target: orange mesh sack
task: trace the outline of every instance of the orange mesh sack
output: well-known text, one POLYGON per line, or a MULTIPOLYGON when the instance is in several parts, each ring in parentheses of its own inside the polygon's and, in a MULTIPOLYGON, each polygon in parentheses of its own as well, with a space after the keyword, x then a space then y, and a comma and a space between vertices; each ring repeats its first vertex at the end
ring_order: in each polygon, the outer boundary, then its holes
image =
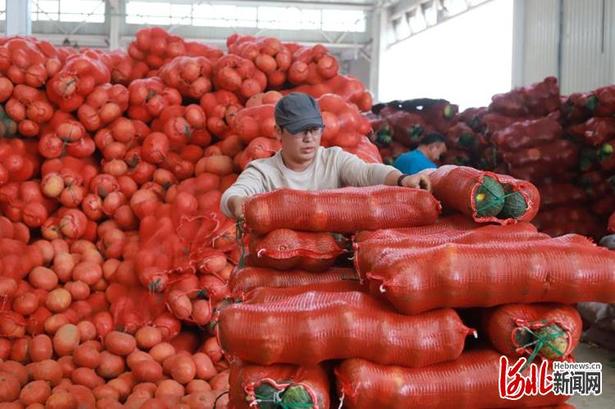
POLYGON ((549 235, 538 233, 535 226, 529 223, 519 223, 512 225, 489 225, 471 230, 443 230, 432 234, 416 235, 412 236, 406 235, 384 239, 373 239, 354 244, 355 254, 355 266, 358 273, 363 276, 375 266, 384 263, 390 263, 394 260, 422 248, 436 247, 448 243, 470 244, 493 243, 508 241, 526 241, 548 239, 549 235))
POLYGON ((571 303, 585 301, 615 302, 615 253, 606 249, 598 247, 583 236, 568 235, 556 238, 533 241, 472 244, 449 243, 441 246, 413 251, 389 263, 383 262, 366 274, 370 282, 370 289, 380 291, 401 313, 414 314, 438 308, 487 307, 511 303, 556 302, 571 303))
POLYGON ((415 227, 399 228, 383 229, 372 231, 360 231, 354 237, 354 242, 360 242, 370 240, 402 240, 409 237, 413 237, 446 233, 450 231, 465 231, 481 227, 483 226, 475 222, 460 214, 438 218, 433 224, 415 227))
POLYGON ((532 362, 537 355, 552 360, 566 359, 578 344, 582 333, 582 321, 579 313, 573 306, 557 304, 508 304, 485 311, 482 320, 482 326, 484 333, 497 351, 505 355, 522 355, 529 356, 532 362))
POLYGON ((346 188, 318 191, 303 191, 283 189, 254 196, 245 203, 245 220, 250 229, 257 234, 264 234, 276 229, 284 228, 305 231, 351 233, 362 230, 375 230, 385 228, 418 226, 434 224, 442 207, 428 191, 407 188, 378 186, 365 188, 346 188))
POLYGON ((287 229, 277 229, 261 237, 251 236, 250 241, 250 256, 249 263, 254 266, 272 268, 280 270, 287 270, 299 268, 309 271, 323 271, 332 266, 338 256, 344 252, 332 234, 326 233, 298 232, 287 229))
POLYGON ((500 399, 498 386, 500 359, 500 354, 492 350, 466 351, 457 360, 423 368, 406 368, 380 365, 359 359, 352 359, 345 361, 335 369, 338 392, 343 398, 345 409, 372 409, 376 408, 399 409, 469 409, 524 408, 560 404, 570 397, 552 394, 533 396, 525 396, 515 401, 500 399))
POLYGON ((367 288, 362 285, 358 280, 354 281, 350 280, 339 281, 309 284, 300 286, 282 288, 258 287, 246 293, 243 298, 243 303, 254 304, 280 302, 292 297, 298 295, 313 291, 318 292, 340 293, 357 291, 360 292, 367 292, 367 288))
POLYGON ((240 295, 255 288, 264 287, 272 287, 281 288, 302 286, 344 281, 358 281, 359 279, 353 269, 347 268, 333 268, 321 273, 314 273, 300 270, 286 271, 282 272, 270 269, 253 267, 247 267, 232 274, 230 278, 229 285, 231 292, 235 295, 240 295))
POLYGON ((321 366, 301 367, 290 365, 282 365, 262 366, 242 364, 238 362, 231 365, 229 379, 230 391, 230 404, 233 409, 268 408, 287 408, 326 409, 330 408, 329 383, 326 371, 321 366))
POLYGON ((479 170, 469 167, 450 165, 446 165, 439 168, 430 174, 434 196, 446 206, 473 218, 477 222, 494 222, 502 224, 507 224, 519 221, 529 222, 536 216, 540 203, 540 195, 537 189, 531 183, 518 180, 512 177, 479 170))
POLYGON ((220 344, 226 353, 243 360, 265 365, 276 363, 286 363, 298 365, 311 365, 328 360, 358 357, 385 364, 395 364, 411 367, 420 367, 457 358, 462 352, 466 336, 473 331, 464 326, 456 312, 450 308, 416 316, 406 316, 395 313, 371 296, 360 292, 309 292, 278 302, 259 304, 235 304, 223 310, 219 320, 219 332, 220 344))

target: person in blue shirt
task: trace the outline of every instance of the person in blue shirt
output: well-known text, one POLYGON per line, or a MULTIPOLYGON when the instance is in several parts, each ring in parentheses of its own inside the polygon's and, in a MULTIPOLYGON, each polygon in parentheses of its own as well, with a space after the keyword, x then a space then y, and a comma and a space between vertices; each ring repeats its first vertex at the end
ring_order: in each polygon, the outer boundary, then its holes
POLYGON ((437 133, 430 133, 422 138, 418 147, 414 150, 405 153, 399 156, 392 165, 404 174, 413 175, 428 169, 433 169, 437 168, 436 162, 447 150, 444 137, 437 133))

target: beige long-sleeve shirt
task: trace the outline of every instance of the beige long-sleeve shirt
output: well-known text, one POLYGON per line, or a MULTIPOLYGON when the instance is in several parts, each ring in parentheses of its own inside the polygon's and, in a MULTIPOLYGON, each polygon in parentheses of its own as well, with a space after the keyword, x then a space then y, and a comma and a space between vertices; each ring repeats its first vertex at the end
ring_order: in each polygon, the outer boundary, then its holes
POLYGON ((308 168, 300 172, 293 171, 285 166, 280 152, 269 158, 252 161, 240 175, 235 183, 224 192, 221 199, 221 211, 229 217, 233 217, 227 204, 229 199, 234 196, 247 197, 283 188, 302 190, 319 190, 332 189, 349 186, 362 187, 383 184, 387 175, 396 169, 390 166, 381 164, 368 164, 358 157, 337 147, 325 148, 320 146, 312 163, 308 168))

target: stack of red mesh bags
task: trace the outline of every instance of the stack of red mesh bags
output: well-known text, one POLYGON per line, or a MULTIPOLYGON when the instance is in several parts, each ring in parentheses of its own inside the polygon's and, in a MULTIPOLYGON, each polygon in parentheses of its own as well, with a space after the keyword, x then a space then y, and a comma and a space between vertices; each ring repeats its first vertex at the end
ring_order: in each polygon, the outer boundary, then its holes
POLYGON ((598 239, 609 231, 607 219, 615 212, 614 158, 615 124, 615 86, 606 86, 590 92, 561 96, 556 78, 548 77, 541 82, 493 96, 492 102, 488 107, 470 108, 456 114, 455 106, 445 101, 423 99, 399 101, 375 105, 370 120, 374 133, 371 139, 379 146, 385 162, 392 161, 399 155, 416 146, 421 137, 431 132, 439 132, 446 137, 448 150, 441 163, 467 166, 508 174, 535 184, 542 195, 541 211, 532 222, 542 231, 554 236, 572 233, 585 235, 598 239), (441 107, 441 115, 432 115, 433 107, 441 107))
POLYGON ((565 395, 526 396, 517 401, 501 399, 498 390, 500 356, 507 356, 512 365, 522 356, 550 368, 553 360, 573 360, 571 353, 579 342, 582 324, 577 310, 568 304, 588 300, 613 300, 615 287, 615 254, 576 234, 553 239, 530 224, 539 203, 536 188, 510 177, 460 167, 458 172, 444 172, 433 180, 435 198, 425 191, 386 187, 315 192, 282 190, 257 196, 247 202, 244 215, 249 236, 246 260, 249 265, 231 276, 230 289, 237 303, 220 311, 217 339, 231 362, 230 403, 238 408, 301 404, 324 409, 342 403, 345 408, 471 408, 564 407, 565 395), (439 193, 448 178, 459 186, 477 184, 487 174, 518 187, 530 205, 525 216, 486 220, 476 216, 471 210, 476 189, 459 187, 455 192, 457 199, 439 193), (354 252, 352 268, 348 264, 339 240, 332 237, 331 233, 352 234, 354 252), (334 378, 328 380, 324 369, 335 361, 334 378), (337 383, 337 395, 328 395, 328 381, 337 383), (481 341, 474 345, 465 341, 472 333, 481 341), (437 219, 442 204, 443 211, 457 214, 437 219))

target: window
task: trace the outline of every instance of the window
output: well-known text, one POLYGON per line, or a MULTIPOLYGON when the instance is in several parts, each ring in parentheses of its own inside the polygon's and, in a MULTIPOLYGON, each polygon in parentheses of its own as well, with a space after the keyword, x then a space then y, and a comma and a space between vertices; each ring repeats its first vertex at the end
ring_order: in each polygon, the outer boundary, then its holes
POLYGON ((317 9, 300 9, 296 7, 263 7, 258 7, 258 27, 270 29, 300 29, 309 30, 320 29, 321 25, 321 10, 317 9))
POLYGON ((256 27, 257 13, 256 7, 246 7, 230 5, 221 5, 199 4, 194 6, 193 13, 193 25, 198 26, 227 27, 256 27))
POLYGON ((362 32, 366 31, 366 16, 364 11, 358 10, 348 10, 322 9, 322 30, 327 31, 335 31, 362 32))
POLYGON ((205 27, 243 27, 280 30, 312 30, 362 32, 366 31, 366 13, 361 10, 347 10, 270 6, 243 6, 207 3, 200 1, 177 3, 170 1, 159 1, 129 0, 126 5, 126 23, 131 24, 156 25, 189 25, 205 27))
POLYGON ((167 25, 171 23, 171 6, 169 2, 130 1, 126 5, 126 23, 131 24, 167 25))
POLYGON ((105 23, 105 4, 104 0, 60 0, 60 21, 75 22, 105 23))
POLYGON ((5 21, 6 19, 6 0, 0 0, 0 21, 5 21))
POLYGON ((55 21, 78 22, 103 23, 105 20, 105 4, 104 0, 33 0, 31 8, 32 21, 55 21))
POLYGON ((32 3, 32 7, 31 12, 33 21, 47 21, 52 20, 59 21, 59 12, 60 0, 34 0, 32 3))

